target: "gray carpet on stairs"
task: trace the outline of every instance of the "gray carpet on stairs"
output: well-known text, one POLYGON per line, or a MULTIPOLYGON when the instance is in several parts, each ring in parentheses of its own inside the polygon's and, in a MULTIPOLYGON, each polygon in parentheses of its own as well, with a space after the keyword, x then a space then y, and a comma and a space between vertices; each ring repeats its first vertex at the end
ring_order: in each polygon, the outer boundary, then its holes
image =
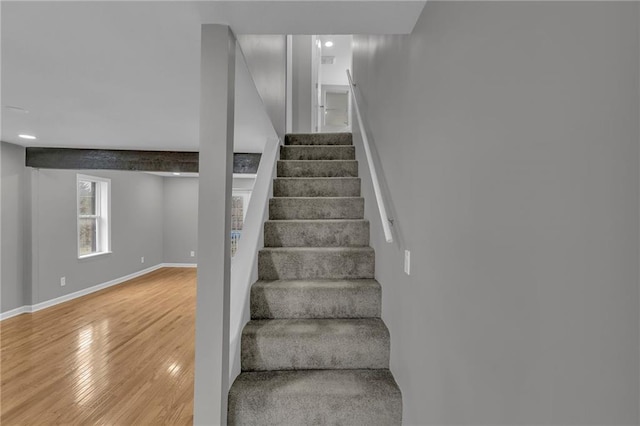
POLYGON ((253 320, 246 325, 242 333, 241 351, 242 371, 262 370, 341 369, 383 369, 389 366, 389 333, 383 322, 378 318, 348 319, 338 319, 281 319, 253 320))
POLYGON ((277 165, 277 173, 279 177, 358 177, 358 163, 354 160, 278 160, 277 165))
POLYGON ((352 140, 352 133, 333 133, 329 134, 317 133, 300 133, 298 134, 287 134, 285 137, 285 146, 292 145, 353 145, 352 140))
POLYGON ((354 279, 344 280, 337 279, 331 280, 288 280, 258 281, 252 286, 250 300, 252 319, 301 318, 378 318, 381 314, 381 286, 376 280, 370 279, 358 280, 354 279))
POLYGON ((314 197, 275 197, 269 200, 269 218, 273 220, 300 219, 362 219, 364 216, 364 199, 360 197, 324 197, 316 196, 314 197))
POLYGON ((369 245, 369 222, 365 220, 351 219, 339 219, 337 220, 287 220, 267 221, 264 225, 264 247, 365 247, 369 245))
POLYGON ((291 145, 287 146, 282 146, 280 152, 282 160, 355 160, 355 147, 351 145, 316 145, 312 146, 306 145, 291 145))
POLYGON ((242 372, 229 390, 228 425, 400 425, 402 418, 402 395, 389 369, 390 341, 389 331, 381 319, 381 286, 374 278, 375 254, 369 243, 369 222, 364 219, 364 200, 360 196, 360 182, 351 133, 333 133, 329 134, 287 134, 277 166, 277 177, 274 181, 274 195, 269 204, 269 217, 264 226, 264 248, 258 254, 259 280, 252 286, 250 298, 251 320, 243 329, 241 345, 242 372))
POLYGON ((401 424, 402 402, 400 390, 388 369, 368 370, 359 369, 355 370, 306 370, 284 371, 243 372, 235 381, 229 393, 229 425, 333 425, 356 426, 385 426, 401 424))
POLYGON ((360 178, 350 177, 313 177, 309 178, 278 178, 274 180, 273 192, 275 197, 358 197, 360 194, 361 183, 360 178))

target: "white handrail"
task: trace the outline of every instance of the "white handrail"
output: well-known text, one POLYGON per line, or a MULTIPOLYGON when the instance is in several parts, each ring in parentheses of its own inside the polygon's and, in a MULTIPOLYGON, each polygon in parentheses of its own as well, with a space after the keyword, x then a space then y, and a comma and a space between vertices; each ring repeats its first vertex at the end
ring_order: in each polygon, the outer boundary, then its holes
POLYGON ((385 238, 388 243, 393 242, 393 239, 390 225, 392 221, 388 216, 381 190, 367 135, 356 96, 355 89, 355 85, 352 80, 349 70, 346 71, 349 82, 349 86, 353 101, 353 104, 361 133, 365 152, 375 195, 378 207, 385 238))

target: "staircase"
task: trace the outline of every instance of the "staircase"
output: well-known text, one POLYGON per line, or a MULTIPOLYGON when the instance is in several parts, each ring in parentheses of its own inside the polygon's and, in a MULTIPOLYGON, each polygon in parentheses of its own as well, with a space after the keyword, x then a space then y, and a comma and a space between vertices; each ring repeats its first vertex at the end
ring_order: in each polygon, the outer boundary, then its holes
POLYGON ((269 219, 264 226, 264 249, 260 251, 258 260, 259 280, 251 288, 251 320, 243 329, 241 345, 241 372, 229 392, 228 425, 396 425, 401 423, 402 409, 401 393, 389 369, 390 334, 381 319, 381 287, 374 277, 374 250, 369 246, 369 223, 364 218, 364 199, 360 197, 360 182, 351 133, 291 134, 286 136, 277 166, 277 178, 274 182, 274 196, 269 203, 269 219))

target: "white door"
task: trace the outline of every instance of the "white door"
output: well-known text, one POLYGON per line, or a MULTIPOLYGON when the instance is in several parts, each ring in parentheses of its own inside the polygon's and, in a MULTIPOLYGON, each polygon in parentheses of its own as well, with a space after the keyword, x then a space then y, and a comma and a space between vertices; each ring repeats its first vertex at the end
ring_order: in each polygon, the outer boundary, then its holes
POLYGON ((322 87, 323 111, 323 115, 320 128, 322 132, 351 132, 351 117, 350 98, 348 86, 324 85, 322 87))

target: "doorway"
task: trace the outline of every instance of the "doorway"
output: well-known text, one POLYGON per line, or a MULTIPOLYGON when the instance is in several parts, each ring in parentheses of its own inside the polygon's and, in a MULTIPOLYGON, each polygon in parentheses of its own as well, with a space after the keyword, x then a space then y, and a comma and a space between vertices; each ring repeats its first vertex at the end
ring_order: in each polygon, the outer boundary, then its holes
POLYGON ((312 132, 351 132, 351 102, 346 71, 352 69, 352 35, 316 35, 311 37, 311 82, 312 132))
POLYGON ((323 84, 321 89, 322 107, 322 114, 319 132, 350 132, 351 128, 351 101, 348 86, 342 85, 329 85, 323 84))

